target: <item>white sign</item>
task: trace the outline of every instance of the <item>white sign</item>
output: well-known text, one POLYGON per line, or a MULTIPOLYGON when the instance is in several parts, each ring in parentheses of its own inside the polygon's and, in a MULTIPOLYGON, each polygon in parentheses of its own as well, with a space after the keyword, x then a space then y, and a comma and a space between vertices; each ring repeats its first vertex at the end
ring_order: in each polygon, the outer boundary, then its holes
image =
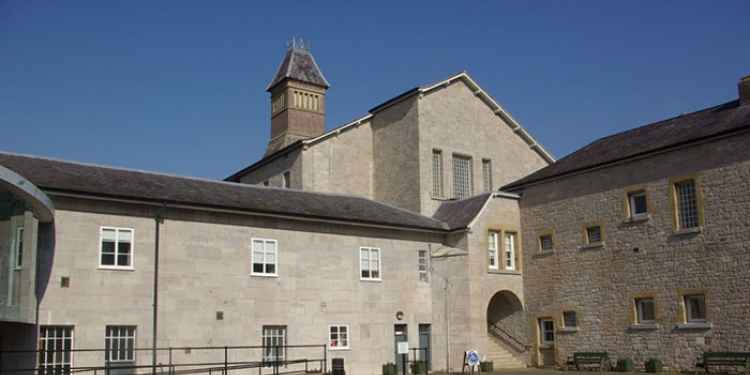
POLYGON ((397 351, 398 354, 408 354, 409 348, 409 346, 408 342, 398 342, 397 351))

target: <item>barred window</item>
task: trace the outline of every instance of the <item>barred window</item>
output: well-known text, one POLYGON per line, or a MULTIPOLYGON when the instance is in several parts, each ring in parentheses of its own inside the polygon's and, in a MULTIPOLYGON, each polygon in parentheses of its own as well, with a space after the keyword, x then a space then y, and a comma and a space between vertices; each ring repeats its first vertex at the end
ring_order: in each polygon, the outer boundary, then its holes
POLYGON ((428 282, 429 259, 427 255, 427 250, 418 250, 418 264, 419 280, 423 282, 428 282))
POLYGON ((262 336, 263 356, 264 361, 270 362, 279 361, 284 361, 286 348, 287 334, 286 326, 263 326, 262 336))
POLYGON ((563 314, 563 319, 564 327, 570 328, 573 327, 577 327, 577 319, 576 312, 574 311, 564 311, 563 314))
POLYGON ((135 342, 136 326, 106 326, 105 345, 105 360, 108 362, 131 362, 135 360, 135 342))
POLYGON ((441 198, 444 196, 443 179, 443 166, 442 151, 438 150, 433 150, 432 161, 433 193, 432 191, 434 197, 441 198))
POLYGON ((602 240, 602 236, 601 227, 597 225, 593 226, 591 226, 586 229, 587 241, 588 244, 593 244, 600 243, 602 240))
POLYGON ((697 294, 695 295, 688 295, 684 296, 684 301, 686 309, 686 318, 687 322, 706 322, 706 313, 705 296, 702 294, 697 294))
POLYGON ((650 324, 655 322, 655 304, 654 299, 649 297, 650 298, 641 298, 635 299, 636 309, 636 316, 638 324, 650 324))
POLYGON ((543 235, 539 237, 539 241, 540 249, 543 252, 552 252, 554 246, 553 239, 552 235, 543 235))
POLYGON ((695 181, 693 180, 687 180, 674 184, 677 212, 677 220, 678 228, 682 229, 698 227, 699 226, 698 213, 698 208, 695 181))
POLYGON ((483 183, 483 187, 485 192, 490 192, 493 188, 491 159, 483 159, 482 161, 483 183))
POLYGON ((457 199, 464 199, 469 197, 473 194, 472 177, 472 162, 471 158, 457 155, 453 155, 453 185, 454 197, 457 199))
POLYGON ((41 326, 39 337, 39 366, 42 374, 70 374, 72 362, 72 353, 71 355, 73 336, 73 326, 41 326))

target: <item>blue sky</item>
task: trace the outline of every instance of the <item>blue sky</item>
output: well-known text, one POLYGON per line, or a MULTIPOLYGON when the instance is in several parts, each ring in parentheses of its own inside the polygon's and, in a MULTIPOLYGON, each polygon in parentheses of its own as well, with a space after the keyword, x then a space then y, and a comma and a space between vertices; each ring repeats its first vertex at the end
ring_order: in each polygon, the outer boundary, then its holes
POLYGON ((272 77, 292 36, 300 36, 312 42, 312 52, 332 86, 327 97, 327 128, 336 127, 367 112, 369 108, 405 90, 466 70, 558 158, 597 138, 640 125, 737 98, 737 79, 750 73, 750 41, 746 30, 750 4, 746 1, 544 1, 354 2, 290 1, 262 2, 263 8, 250 1, 50 1, 0 0, 0 150, 220 179, 260 158, 269 135, 269 104, 265 86, 272 77))

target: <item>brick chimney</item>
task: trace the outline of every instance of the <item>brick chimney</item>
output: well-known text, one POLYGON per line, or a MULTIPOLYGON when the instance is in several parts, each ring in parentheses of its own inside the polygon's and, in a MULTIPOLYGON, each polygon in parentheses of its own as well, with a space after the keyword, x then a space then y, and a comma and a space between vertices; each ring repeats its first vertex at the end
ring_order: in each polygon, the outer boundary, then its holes
POLYGON ((738 84, 739 98, 740 105, 746 105, 750 104, 750 74, 740 79, 738 84))

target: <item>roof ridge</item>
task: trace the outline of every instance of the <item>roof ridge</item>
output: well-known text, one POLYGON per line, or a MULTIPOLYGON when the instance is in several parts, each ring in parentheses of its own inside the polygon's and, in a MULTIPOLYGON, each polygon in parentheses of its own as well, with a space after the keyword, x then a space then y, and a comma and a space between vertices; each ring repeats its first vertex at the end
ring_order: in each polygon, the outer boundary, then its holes
POLYGON ((392 208, 444 224, 444 222, 422 214, 417 212, 397 207, 387 203, 368 198, 363 196, 352 194, 311 191, 267 186, 262 186, 204 178, 200 177, 188 176, 123 167, 119 167, 101 164, 75 161, 57 158, 26 154, 9 152, 0 150, 0 156, 5 155, 57 162, 77 165, 96 168, 101 168, 129 172, 140 173, 149 175, 160 176, 218 184, 248 189, 272 190, 302 194, 323 196, 347 198, 351 198, 370 201, 374 203, 392 208))

